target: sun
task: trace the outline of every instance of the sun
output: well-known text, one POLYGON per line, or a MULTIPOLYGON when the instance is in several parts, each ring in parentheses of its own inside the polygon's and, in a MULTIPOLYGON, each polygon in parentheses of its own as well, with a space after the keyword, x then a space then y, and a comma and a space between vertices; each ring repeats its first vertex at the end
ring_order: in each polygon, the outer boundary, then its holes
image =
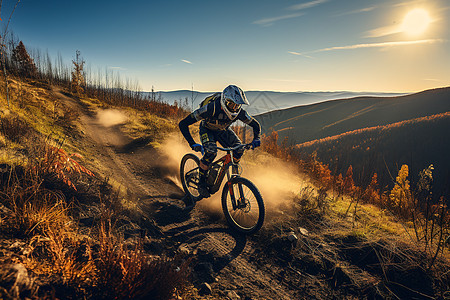
POLYGON ((423 33, 427 28, 431 22, 431 19, 428 12, 426 10, 418 8, 410 11, 406 14, 401 25, 401 31, 409 35, 419 35, 423 33))

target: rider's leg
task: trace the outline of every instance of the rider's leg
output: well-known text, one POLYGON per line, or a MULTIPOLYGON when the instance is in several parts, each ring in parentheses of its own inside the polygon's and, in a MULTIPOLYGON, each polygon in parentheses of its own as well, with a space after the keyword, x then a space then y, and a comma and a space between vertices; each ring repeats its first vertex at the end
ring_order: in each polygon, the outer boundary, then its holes
MULTIPOLYGON (((242 144, 242 143, 238 136, 236 135, 232 129, 228 128, 229 129, 220 132, 217 137, 220 144, 224 147, 234 147, 242 144)), ((244 152, 244 149, 241 149, 233 151, 233 157, 234 163, 238 163, 244 152)))
POLYGON ((204 159, 200 160, 199 177, 199 188, 203 189, 203 191, 199 194, 202 194, 202 196, 205 196, 204 190, 207 189, 206 185, 207 179, 206 177, 209 166, 203 163, 202 160, 204 159))
POLYGON ((210 197, 207 187, 207 179, 206 177, 209 167, 217 155, 217 147, 214 132, 205 128, 201 126, 200 129, 200 135, 202 144, 204 148, 204 155, 200 161, 199 176, 199 193, 204 197, 210 197))
MULTIPOLYGON (((224 147, 235 147, 242 144, 241 140, 239 138, 234 132, 234 131, 229 128, 228 129, 220 132, 217 136, 217 138, 220 144, 224 147)), ((237 174, 239 173, 238 164, 243 154, 244 150, 242 147, 241 149, 233 151, 233 162, 234 164, 232 170, 232 174, 237 174)))

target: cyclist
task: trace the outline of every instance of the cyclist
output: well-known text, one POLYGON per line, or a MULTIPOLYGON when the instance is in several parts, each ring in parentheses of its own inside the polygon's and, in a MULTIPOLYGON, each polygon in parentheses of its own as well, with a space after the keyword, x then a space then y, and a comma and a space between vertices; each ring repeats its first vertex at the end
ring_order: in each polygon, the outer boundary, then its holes
MULTIPOLYGON (((224 147, 234 147, 243 144, 236 134, 231 130, 230 125, 235 121, 239 120, 251 126, 253 130, 253 140, 251 143, 253 149, 260 146, 261 142, 259 137, 260 131, 260 124, 244 110, 242 109, 242 105, 248 105, 249 103, 243 91, 238 87, 234 85, 229 85, 221 92, 216 93, 208 97, 202 102, 200 107, 185 118, 179 122, 179 127, 184 137, 194 151, 201 151, 204 155, 200 161, 199 176, 199 193, 202 197, 206 198, 210 196, 209 192, 207 188, 206 175, 209 167, 217 155, 217 146, 216 142, 218 142, 224 147), (201 120, 200 127, 200 134, 201 144, 196 143, 189 132, 189 126, 197 122, 201 120)), ((243 154, 243 148, 233 152, 234 163, 237 163, 243 154)))

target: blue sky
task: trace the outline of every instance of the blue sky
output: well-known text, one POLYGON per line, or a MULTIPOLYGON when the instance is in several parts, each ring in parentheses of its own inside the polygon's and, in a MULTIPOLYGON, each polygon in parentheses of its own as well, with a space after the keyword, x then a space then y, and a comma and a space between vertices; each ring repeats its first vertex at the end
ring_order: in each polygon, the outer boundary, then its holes
MULTIPOLYGON (((78 49, 92 71, 110 69, 126 78, 138 81, 142 90, 150 90, 152 86, 159 90, 195 89, 201 91, 217 91, 229 84, 237 84, 245 90, 306 91, 334 91, 339 90, 385 92, 410 92, 450 85, 450 0, 315 0, 295 1, 291 0, 203 1, 91 1, 21 0, 14 13, 9 27, 27 47, 48 51, 53 58, 59 53, 69 64, 78 49), (411 12, 415 21, 406 21, 411 12)), ((6 23, 16 1, 4 1, 1 13, 2 24, 6 23)))

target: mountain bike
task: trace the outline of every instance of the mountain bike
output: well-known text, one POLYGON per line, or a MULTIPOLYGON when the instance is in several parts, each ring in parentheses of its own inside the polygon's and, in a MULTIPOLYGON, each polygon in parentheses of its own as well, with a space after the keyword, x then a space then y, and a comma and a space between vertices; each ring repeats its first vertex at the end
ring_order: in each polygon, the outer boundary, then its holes
MULTIPOLYGON (((224 148, 218 147, 218 149, 226 152, 226 154, 212 163, 207 174, 207 179, 208 189, 211 195, 216 193, 220 188, 222 182, 226 174, 227 180, 223 188, 221 197, 222 207, 227 222, 231 228, 242 233, 248 234, 252 234, 258 231, 263 224, 265 215, 264 203, 261 194, 255 185, 249 180, 240 176, 242 172, 242 167, 238 164, 233 162, 233 151, 242 148, 246 150, 250 148, 251 144, 243 144, 230 148, 224 148)), ((189 153, 182 158, 180 168, 180 174, 182 185, 187 197, 191 197, 194 202, 201 201, 202 197, 198 191, 200 159, 195 154, 189 153)))

